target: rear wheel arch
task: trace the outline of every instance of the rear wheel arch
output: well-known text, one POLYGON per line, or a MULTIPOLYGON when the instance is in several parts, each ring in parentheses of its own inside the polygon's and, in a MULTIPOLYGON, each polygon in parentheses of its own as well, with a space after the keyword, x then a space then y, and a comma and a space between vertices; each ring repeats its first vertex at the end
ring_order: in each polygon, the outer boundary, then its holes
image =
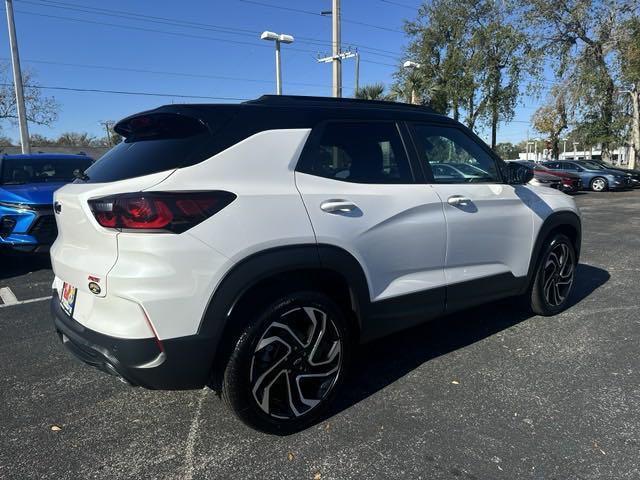
POLYGON ((221 375, 238 338, 250 315, 286 294, 303 289, 322 292, 334 300, 343 310, 350 324, 350 338, 357 341, 360 333, 362 312, 368 306, 368 288, 362 268, 353 256, 341 248, 327 245, 297 245, 266 250, 252 255, 235 266, 224 278, 214 293, 200 325, 199 333, 211 338, 214 354, 212 358, 212 388, 219 390, 221 383, 221 375))

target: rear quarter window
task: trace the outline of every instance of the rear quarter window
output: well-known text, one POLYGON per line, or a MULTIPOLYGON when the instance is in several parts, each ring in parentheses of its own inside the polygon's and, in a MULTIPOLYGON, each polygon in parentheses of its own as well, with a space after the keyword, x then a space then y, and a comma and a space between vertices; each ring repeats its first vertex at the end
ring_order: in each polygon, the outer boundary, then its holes
POLYGON ((128 118, 116 126, 116 131, 125 136, 125 140, 110 150, 86 171, 88 183, 100 183, 117 181, 193 165, 202 162, 216 153, 212 145, 214 133, 225 123, 227 118, 222 118, 213 126, 209 121, 207 126, 198 119, 178 114, 160 113, 158 114, 145 114, 128 118))

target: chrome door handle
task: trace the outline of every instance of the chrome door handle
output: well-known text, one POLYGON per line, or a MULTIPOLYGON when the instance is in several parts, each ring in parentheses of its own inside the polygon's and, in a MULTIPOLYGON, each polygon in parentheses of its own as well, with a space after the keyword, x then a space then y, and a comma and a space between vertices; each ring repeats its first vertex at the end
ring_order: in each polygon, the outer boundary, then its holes
POLYGON ((448 203, 451 205, 456 206, 460 205, 463 206, 472 203, 472 201, 470 198, 462 196, 463 195, 453 195, 448 198, 448 203))
POLYGON ((353 203, 347 200, 337 199, 333 200, 328 200, 321 203, 320 206, 321 210, 328 213, 348 213, 353 211, 357 209, 357 206, 353 203))

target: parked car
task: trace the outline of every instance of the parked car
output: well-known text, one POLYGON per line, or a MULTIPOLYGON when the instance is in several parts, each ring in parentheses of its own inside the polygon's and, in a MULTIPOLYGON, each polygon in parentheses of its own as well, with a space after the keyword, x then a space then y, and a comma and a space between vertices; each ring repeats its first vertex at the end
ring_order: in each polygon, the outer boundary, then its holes
POLYGON ((79 358, 134 385, 157 389, 216 388, 235 415, 254 428, 281 433, 296 431, 317 420, 337 393, 356 345, 447 313, 504 297, 523 296, 536 314, 553 315, 567 307, 580 252, 581 221, 573 199, 557 190, 526 185, 531 178, 531 169, 505 164, 470 129, 425 107, 376 101, 288 96, 267 96, 238 105, 170 105, 128 117, 114 127, 125 139, 88 169, 84 178, 55 192, 56 217, 60 234, 50 251, 55 275, 51 305, 56 329, 64 345, 79 358), (439 181, 430 166, 449 162, 475 165, 488 174, 484 178, 439 181))
POLYGON ((640 187, 640 169, 628 169, 613 165, 607 162, 600 160, 591 160, 592 163, 595 163, 606 169, 615 171, 623 173, 631 177, 632 185, 635 189, 636 188, 640 187))
POLYGON ((46 252, 56 237, 57 233, 53 210, 53 192, 64 184, 74 180, 75 176, 91 166, 92 159, 84 155, 40 154, 3 155, 0 159, 0 247, 23 252, 46 252))
POLYGON ((574 193, 582 189, 582 180, 578 175, 562 170, 553 170, 533 161, 518 161, 518 163, 529 166, 534 169, 534 172, 554 175, 560 179, 561 183, 560 189, 566 193, 574 193))
POLYGON ((578 174, 582 180, 583 188, 598 192, 609 190, 619 190, 631 188, 632 184, 630 177, 617 171, 605 169, 596 163, 588 161, 550 161, 542 164, 552 170, 563 171, 578 174))

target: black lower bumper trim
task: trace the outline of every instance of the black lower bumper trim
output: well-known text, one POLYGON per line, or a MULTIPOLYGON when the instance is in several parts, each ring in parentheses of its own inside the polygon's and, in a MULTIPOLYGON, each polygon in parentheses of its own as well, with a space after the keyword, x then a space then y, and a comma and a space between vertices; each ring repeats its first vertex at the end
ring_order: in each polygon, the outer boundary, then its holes
POLYGON ((63 344, 78 359, 107 373, 118 376, 130 384, 152 389, 176 390, 200 388, 206 385, 209 380, 214 355, 213 342, 209 339, 199 335, 176 338, 162 341, 162 351, 154 338, 140 339, 123 339, 105 335, 87 328, 67 315, 60 306, 58 293, 54 290, 51 302, 51 310, 56 330, 63 344))

